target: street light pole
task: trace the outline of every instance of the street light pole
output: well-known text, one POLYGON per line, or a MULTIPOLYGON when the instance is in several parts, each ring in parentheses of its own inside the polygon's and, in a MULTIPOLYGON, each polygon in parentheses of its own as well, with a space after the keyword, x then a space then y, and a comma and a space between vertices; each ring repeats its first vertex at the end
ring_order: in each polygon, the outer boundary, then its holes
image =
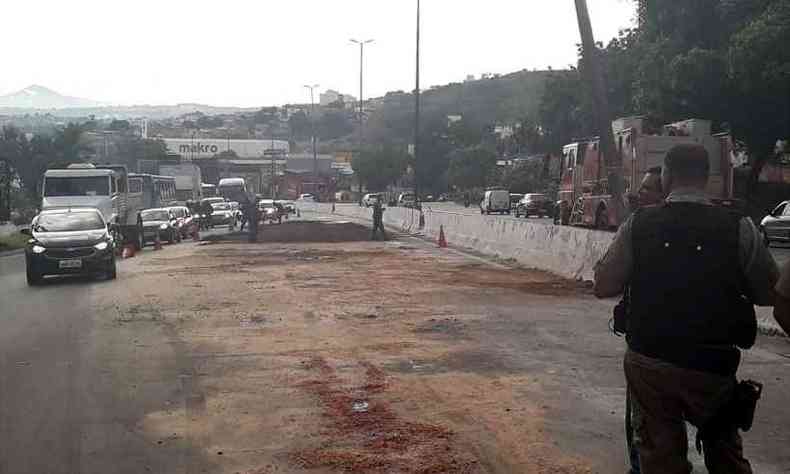
POLYGON ((416 83, 414 92, 415 98, 414 145, 413 149, 414 157, 414 164, 413 169, 414 173, 415 205, 419 210, 420 206, 419 181, 418 169, 420 120, 420 0, 417 0, 417 8, 416 43, 416 64, 415 77, 416 83))
MULTIPOLYGON (((363 77, 364 54, 364 46, 375 41, 372 39, 362 40, 351 39, 350 41, 355 44, 358 44, 360 48, 360 56, 359 79, 359 116, 360 128, 362 127, 363 121, 364 110, 363 87, 363 83, 364 75, 363 77)), ((363 144, 360 140, 360 146, 363 144)))
POLYGON ((317 147, 316 141, 314 111, 315 107, 314 98, 314 89, 319 87, 318 83, 313 85, 305 85, 304 87, 310 90, 311 108, 311 113, 310 111, 311 118, 312 140, 312 147, 314 163, 314 177, 317 181, 318 175, 317 147))

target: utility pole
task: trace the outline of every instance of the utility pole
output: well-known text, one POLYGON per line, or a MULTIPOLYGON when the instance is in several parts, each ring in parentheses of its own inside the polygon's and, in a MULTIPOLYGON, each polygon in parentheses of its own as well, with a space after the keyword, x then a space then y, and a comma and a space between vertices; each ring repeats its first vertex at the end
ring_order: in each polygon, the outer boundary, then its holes
POLYGON ((414 161, 413 171, 414 175, 415 201, 415 208, 420 209, 419 179, 418 168, 419 154, 420 114, 420 0, 417 0, 416 31, 416 64, 415 77, 416 83, 414 92, 415 98, 414 143, 413 147, 414 161))
MULTIPOLYGON (((364 46, 375 41, 372 39, 362 40, 351 39, 350 41, 355 44, 358 44, 360 48, 360 56, 359 79, 359 117, 360 127, 362 127, 363 121, 364 110, 363 87, 363 82, 364 46)), ((360 140, 360 147, 362 143, 360 140)))
POLYGON ((622 157, 616 148, 611 123, 611 116, 599 53, 595 42, 586 0, 575 0, 577 16, 583 49, 583 60, 592 92, 593 114, 596 130, 599 137, 599 150, 607 171, 608 192, 612 196, 611 203, 613 208, 615 220, 619 224, 624 216, 622 196, 623 188, 622 163, 622 157))
POLYGON ((271 196, 272 200, 276 199, 275 183, 276 167, 275 158, 276 160, 275 145, 275 140, 272 132, 271 145, 271 158, 272 162, 271 173, 271 196))
POLYGON ((310 90, 311 105, 311 109, 310 116, 311 114, 312 142, 312 147, 314 163, 314 178, 317 182, 318 178, 318 171, 317 150, 315 124, 314 111, 315 107, 314 96, 314 89, 319 87, 318 83, 313 85, 305 85, 304 87, 310 90))

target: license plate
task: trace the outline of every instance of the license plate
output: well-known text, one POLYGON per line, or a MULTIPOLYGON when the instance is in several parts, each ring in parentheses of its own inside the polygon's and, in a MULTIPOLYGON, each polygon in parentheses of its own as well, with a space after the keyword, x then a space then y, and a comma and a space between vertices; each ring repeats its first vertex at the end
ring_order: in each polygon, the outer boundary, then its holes
POLYGON ((81 268, 82 266, 82 260, 78 259, 71 259, 67 260, 60 260, 59 263, 59 268, 64 269, 74 269, 81 268))

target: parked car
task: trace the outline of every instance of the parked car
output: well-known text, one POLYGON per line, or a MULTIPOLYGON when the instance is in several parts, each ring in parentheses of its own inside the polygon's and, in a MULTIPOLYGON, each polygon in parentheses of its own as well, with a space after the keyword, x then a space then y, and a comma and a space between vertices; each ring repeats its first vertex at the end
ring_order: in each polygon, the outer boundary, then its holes
POLYGON ((193 216, 190 210, 184 206, 175 206, 167 208, 175 218, 176 222, 176 226, 182 239, 185 239, 195 234, 198 226, 198 221, 193 216))
POLYGON ((181 236, 176 224, 176 219, 172 213, 166 208, 158 208, 145 210, 140 213, 143 225, 143 245, 149 242, 155 242, 158 235, 159 241, 167 241, 170 245, 181 241, 181 236))
POLYGON ((402 207, 411 208, 415 207, 416 203, 416 199, 414 193, 406 192, 399 195, 397 204, 402 207))
POLYGON ((218 202, 212 204, 213 210, 211 218, 211 224, 214 226, 228 226, 231 230, 235 228, 237 220, 236 216, 228 202, 218 202))
POLYGON ((287 201, 280 201, 280 202, 284 208, 287 214, 296 214, 296 207, 294 202, 289 200, 285 200, 287 201))
POLYGON ((483 200, 481 201, 480 208, 481 214, 489 214, 493 212, 497 212, 501 214, 510 214, 511 211, 510 206, 510 194, 507 190, 501 189, 494 189, 485 191, 483 200))
POLYGON ((541 217, 553 217, 554 213, 554 203, 545 194, 525 194, 518 204, 515 210, 515 217, 519 217, 523 216, 528 218, 529 216, 534 215, 541 217))
POLYGON ((775 207, 771 213, 763 218, 761 222, 760 227, 766 246, 770 246, 771 242, 790 242, 790 201, 783 201, 775 207))
POLYGON ((313 195, 308 193, 304 193, 306 194, 301 194, 298 199, 300 201, 311 202, 315 202, 315 199, 313 195))
POLYGON ((40 283, 45 275, 82 274, 104 273, 109 279, 115 279, 117 275, 115 257, 115 243, 109 231, 108 226, 99 210, 92 208, 63 208, 43 211, 33 218, 30 229, 23 229, 22 233, 31 237, 25 248, 26 276, 28 285, 34 286, 40 283))
POLYGON ((237 222, 240 222, 242 219, 242 213, 240 203, 235 201, 229 201, 228 203, 235 217, 237 222))
POLYGON ((519 203, 524 196, 524 194, 512 193, 510 193, 510 204, 511 210, 515 210, 517 207, 519 203))
POLYGON ((382 199, 382 196, 378 193, 368 193, 363 196, 362 203, 365 207, 372 207, 374 204, 382 199))
POLYGON ((276 221, 278 224, 282 224, 282 219, 285 214, 285 209, 280 203, 270 199, 265 200, 261 200, 258 204, 261 215, 261 219, 264 223, 268 221, 273 223, 276 221))

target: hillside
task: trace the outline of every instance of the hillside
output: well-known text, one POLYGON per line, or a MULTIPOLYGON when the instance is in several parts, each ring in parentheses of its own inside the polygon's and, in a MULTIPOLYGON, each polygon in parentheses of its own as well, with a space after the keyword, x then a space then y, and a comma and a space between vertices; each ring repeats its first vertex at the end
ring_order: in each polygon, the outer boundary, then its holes
POLYGON ((6 95, 0 96, 0 108, 23 109, 61 109, 74 108, 97 107, 102 105, 100 102, 88 99, 66 96, 43 86, 37 85, 31 85, 19 91, 6 95))
MULTIPOLYGON (((462 115, 465 122, 475 126, 483 127, 496 123, 510 123, 525 117, 535 117, 548 79, 552 71, 529 71, 525 70, 497 77, 459 83, 455 83, 430 89, 422 93, 421 104, 424 122, 428 124, 438 121, 445 121, 448 115, 462 115)), ((412 93, 394 92, 374 101, 378 106, 369 119, 369 140, 389 138, 409 139, 413 133, 414 98, 412 93)))

